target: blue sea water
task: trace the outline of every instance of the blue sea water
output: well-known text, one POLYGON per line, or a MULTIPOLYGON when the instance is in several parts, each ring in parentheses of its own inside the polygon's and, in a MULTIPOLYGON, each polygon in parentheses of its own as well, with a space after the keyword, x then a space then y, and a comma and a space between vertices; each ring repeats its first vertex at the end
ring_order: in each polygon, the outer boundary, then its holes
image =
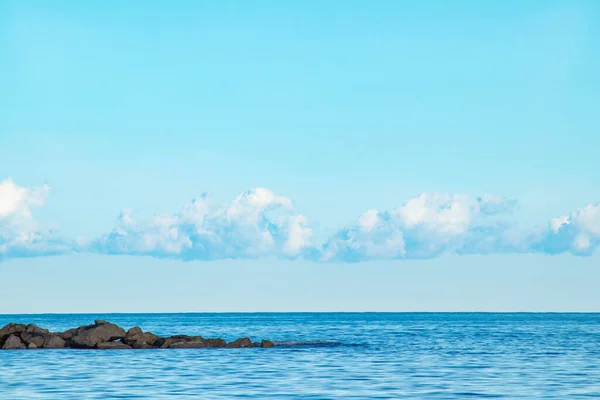
POLYGON ((160 335, 191 334, 232 339, 247 336, 255 340, 266 338, 288 344, 270 349, 188 349, 108 351, 68 350, 0 351, 0 398, 13 400, 26 399, 232 399, 470 399, 474 398, 541 399, 600 398, 600 314, 407 313, 258 313, 254 314, 178 314, 0 315, 0 327, 9 322, 34 323, 52 330, 62 330, 104 319, 128 328, 136 325, 160 335))

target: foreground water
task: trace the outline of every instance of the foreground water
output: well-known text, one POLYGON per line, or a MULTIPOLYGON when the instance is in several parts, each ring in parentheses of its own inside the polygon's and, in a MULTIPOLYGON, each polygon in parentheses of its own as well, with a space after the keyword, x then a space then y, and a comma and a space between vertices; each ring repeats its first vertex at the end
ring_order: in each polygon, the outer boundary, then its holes
POLYGON ((247 336, 254 340, 266 338, 289 344, 271 349, 199 349, 102 351, 68 350, 0 351, 0 399, 145 399, 182 398, 222 399, 229 398, 263 399, 276 398, 313 399, 397 399, 515 398, 542 399, 600 398, 600 314, 544 314, 390 313, 260 314, 118 314, 70 315, 0 315, 0 327, 9 322, 33 323, 57 331, 105 319, 127 328, 136 325, 160 335, 183 333, 230 339, 247 336), (307 341, 319 341, 315 344, 300 344, 307 341))

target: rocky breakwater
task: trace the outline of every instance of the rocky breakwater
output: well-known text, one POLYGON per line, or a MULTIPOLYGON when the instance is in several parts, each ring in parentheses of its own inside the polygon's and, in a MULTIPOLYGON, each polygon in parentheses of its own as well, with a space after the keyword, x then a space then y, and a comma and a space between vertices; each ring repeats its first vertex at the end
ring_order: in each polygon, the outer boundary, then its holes
POLYGON ((109 322, 97 319, 94 324, 71 329, 64 332, 52 332, 32 324, 27 325, 11 323, 0 329, 0 349, 4 350, 23 349, 60 349, 64 348, 83 349, 98 349, 102 350, 117 349, 157 349, 161 348, 170 349, 193 348, 265 348, 274 347, 273 342, 266 340, 259 342, 253 342, 248 338, 241 338, 228 343, 224 340, 219 338, 204 338, 200 336, 176 335, 168 337, 161 337, 148 332, 143 332, 141 328, 134 327, 126 331, 122 328, 109 322))

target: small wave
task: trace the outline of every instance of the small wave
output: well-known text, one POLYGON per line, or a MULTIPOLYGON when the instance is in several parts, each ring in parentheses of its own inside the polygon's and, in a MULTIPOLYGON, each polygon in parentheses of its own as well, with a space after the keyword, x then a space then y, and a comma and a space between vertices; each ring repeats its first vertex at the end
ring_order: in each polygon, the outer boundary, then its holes
POLYGON ((274 342, 274 345, 278 347, 299 347, 303 346, 310 347, 327 347, 342 346, 343 344, 338 341, 321 341, 317 340, 313 341, 298 341, 291 340, 287 341, 282 341, 274 342))

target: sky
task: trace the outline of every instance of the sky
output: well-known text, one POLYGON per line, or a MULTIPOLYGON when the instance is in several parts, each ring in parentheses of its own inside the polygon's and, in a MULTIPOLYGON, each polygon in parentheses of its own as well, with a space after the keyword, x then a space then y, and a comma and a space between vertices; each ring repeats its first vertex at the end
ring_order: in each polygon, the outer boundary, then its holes
POLYGON ((0 5, 0 313, 82 312, 273 311, 600 311, 600 131, 600 3, 593 1, 352 1, 218 1, 109 1, 101 2, 5 0, 0 5))

